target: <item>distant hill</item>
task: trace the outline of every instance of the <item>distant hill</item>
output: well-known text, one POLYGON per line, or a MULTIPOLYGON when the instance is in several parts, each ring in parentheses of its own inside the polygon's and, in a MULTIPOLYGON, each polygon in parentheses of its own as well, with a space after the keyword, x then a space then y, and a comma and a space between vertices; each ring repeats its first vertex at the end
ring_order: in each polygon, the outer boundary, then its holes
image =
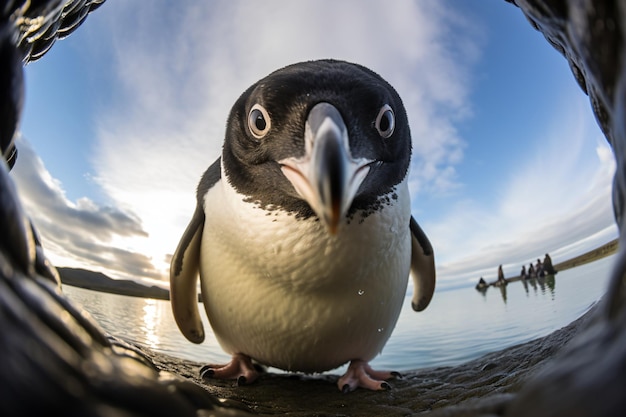
POLYGON ((615 239, 599 247, 583 254, 560 263, 554 265, 555 269, 559 270, 563 270, 571 268, 600 259, 613 254, 617 252, 619 245, 618 239, 615 239))
MULTIPOLYGON (((614 254, 619 250, 619 242, 617 238, 607 243, 578 256, 571 258, 559 263, 554 264, 555 271, 561 271, 572 268, 592 262, 614 254)), ((521 280, 521 276, 517 275, 506 278, 507 283, 521 280)), ((488 285, 495 285, 497 281, 493 281, 488 285)), ((486 287, 480 287, 475 287, 480 290, 486 287)))
POLYGON ((169 300, 169 291, 165 289, 155 286, 146 286, 130 280, 118 280, 110 278, 104 274, 83 269, 62 267, 57 267, 60 276, 62 284, 92 290, 110 293, 137 297, 169 300))

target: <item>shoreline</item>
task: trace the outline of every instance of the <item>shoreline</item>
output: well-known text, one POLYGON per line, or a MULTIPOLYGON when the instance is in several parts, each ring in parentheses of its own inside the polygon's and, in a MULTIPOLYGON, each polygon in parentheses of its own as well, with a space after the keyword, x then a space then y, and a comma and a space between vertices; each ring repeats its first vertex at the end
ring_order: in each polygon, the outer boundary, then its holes
POLYGON ((346 395, 340 393, 337 388, 338 374, 331 372, 318 375, 308 375, 298 372, 285 374, 264 372, 253 385, 241 387, 231 380, 204 379, 199 374, 204 364, 156 352, 146 347, 135 345, 159 370, 180 376, 196 384, 234 408, 246 410, 252 414, 265 416, 286 415, 302 417, 314 415, 351 416, 415 416, 423 413, 439 417, 484 416, 502 416, 502 408, 514 400, 516 394, 536 374, 545 368, 560 349, 582 332, 597 314, 598 308, 597 304, 581 317, 568 325, 548 335, 496 351, 487 353, 480 357, 455 366, 440 366, 420 368, 403 372, 401 377, 391 381, 393 389, 386 391, 357 390, 346 395))
MULTIPOLYGON (((149 287, 136 281, 122 280, 115 280, 99 272, 92 271, 74 268, 58 267, 62 285, 66 285, 78 288, 107 293, 143 298, 159 299, 169 301, 169 290, 153 286, 149 287)), ((587 252, 577 256, 558 263, 553 264, 557 272, 558 272, 598 260, 616 253, 618 249, 618 239, 613 240, 587 252)), ((496 281, 488 282, 483 286, 477 284, 474 288, 479 291, 485 290, 487 287, 500 285, 496 281)), ((505 279, 506 283, 520 281, 521 277, 517 275, 505 279)), ((200 295, 197 296, 200 303, 202 301, 200 295)))
MULTIPOLYGON (((599 260, 616 253, 618 249, 618 239, 616 238, 596 248, 582 254, 553 265, 556 273, 599 260)), ((484 286, 476 285, 475 288, 480 291, 492 286, 499 286, 497 279, 496 281, 489 282, 484 286)), ((505 278, 506 283, 515 282, 519 281, 522 279, 520 275, 505 278)), ((528 278, 532 280, 537 278, 528 278)))

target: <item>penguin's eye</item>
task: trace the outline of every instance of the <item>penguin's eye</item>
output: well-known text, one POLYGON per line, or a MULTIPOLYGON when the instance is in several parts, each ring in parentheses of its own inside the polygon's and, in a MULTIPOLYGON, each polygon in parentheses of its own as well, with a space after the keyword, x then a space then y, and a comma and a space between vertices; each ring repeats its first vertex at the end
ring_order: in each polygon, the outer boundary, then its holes
POLYGON ((264 107, 259 104, 255 104, 251 109, 248 116, 248 126, 251 133, 255 138, 260 139, 264 137, 269 131, 271 126, 271 121, 268 113, 264 107))
POLYGON ((389 105, 385 104, 380 110, 378 114, 375 122, 375 126, 379 134, 383 138, 389 138, 393 134, 395 127, 395 116, 393 111, 389 105))

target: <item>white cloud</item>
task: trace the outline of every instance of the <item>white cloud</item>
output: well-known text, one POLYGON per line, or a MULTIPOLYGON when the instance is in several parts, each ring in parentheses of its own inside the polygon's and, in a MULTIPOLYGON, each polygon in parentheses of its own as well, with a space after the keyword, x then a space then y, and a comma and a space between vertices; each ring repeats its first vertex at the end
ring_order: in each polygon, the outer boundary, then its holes
POLYGON ((611 190, 615 164, 611 149, 603 137, 589 109, 585 98, 580 92, 580 97, 564 96, 552 126, 546 127, 542 137, 528 139, 528 153, 533 158, 525 158, 524 163, 500 174, 504 176, 500 189, 492 191, 498 195, 496 204, 486 205, 480 201, 469 199, 457 202, 442 216, 440 221, 428 227, 429 234, 439 239, 436 243, 439 275, 442 279, 455 278, 460 282, 467 281, 476 282, 480 276, 495 279, 498 265, 503 264, 505 275, 516 275, 523 265, 550 251, 554 262, 559 262, 593 248, 618 236, 612 213, 611 190))
MULTIPOLYGON (((415 148, 411 183, 415 193, 421 187, 452 188, 456 181, 454 167, 462 159, 463 145, 454 128, 454 121, 469 114, 467 103, 469 68, 479 55, 480 32, 438 2, 369 2, 366 9, 361 1, 341 2, 328 1, 282 2, 271 1, 252 6, 249 2, 188 3, 174 12, 162 1, 148 4, 112 3, 100 11, 107 14, 105 31, 110 34, 112 50, 101 48, 102 53, 112 53, 112 69, 118 79, 122 96, 102 109, 98 130, 98 143, 94 158, 98 181, 114 201, 137 212, 151 236, 150 240, 138 240, 131 248, 139 253, 171 254, 194 209, 196 186, 201 174, 219 156, 228 112, 236 98, 251 84, 275 69, 298 61, 331 57, 361 63, 378 72, 400 91, 410 116, 415 148)), ((163 261, 158 267, 166 274, 168 265, 163 261)))
MULTIPOLYGON (((203 171, 219 156, 230 106, 248 86, 275 69, 303 60, 331 57, 361 63, 378 72, 398 90, 409 113, 414 149, 410 185, 413 196, 445 194, 460 187, 456 168, 462 164, 468 145, 457 131, 457 125, 472 115, 473 66, 477 63, 486 40, 479 21, 460 15, 441 1, 370 1, 365 8, 362 1, 266 1, 261 4, 229 1, 170 3, 156 0, 149 3, 109 2, 97 11, 99 18, 90 20, 91 42, 86 48, 93 59, 84 71, 107 74, 110 84, 104 97, 92 97, 102 104, 97 116, 96 139, 92 161, 96 174, 94 180, 112 200, 108 208, 87 200, 68 201, 59 185, 33 157, 33 172, 44 179, 39 190, 25 188, 24 194, 33 212, 43 204, 41 198, 52 197, 57 211, 42 210, 37 216, 49 250, 62 259, 77 259, 126 272, 130 275, 167 279, 168 257, 174 250, 195 206, 195 188, 203 171), (86 234, 95 223, 97 238, 86 234), (66 225, 60 214, 76 218, 66 225)), ((572 105, 570 97, 565 97, 553 125, 545 128, 541 138, 529 138, 529 153, 538 157, 503 174, 497 203, 487 206, 480 200, 462 198, 441 209, 440 220, 425 227, 435 247, 440 277, 444 280, 474 280, 481 274, 488 276, 501 263, 516 273, 520 264, 551 250, 555 261, 582 248, 576 241, 592 244, 615 234, 610 205, 612 154, 589 114, 588 103, 572 105), (595 160, 588 150, 597 141, 595 160)))
POLYGON ((88 199, 82 198, 74 202, 68 200, 61 184, 50 175, 41 159, 36 155, 29 142, 23 138, 19 138, 16 144, 19 150, 18 160, 11 173, 17 187, 18 193, 27 213, 32 220, 41 238, 45 252, 55 266, 73 265, 96 270, 107 270, 112 277, 128 278, 141 276, 156 277, 156 272, 149 258, 141 254, 116 247, 111 243, 117 240, 148 239, 148 234, 144 229, 140 220, 134 213, 112 206, 100 206, 88 199))

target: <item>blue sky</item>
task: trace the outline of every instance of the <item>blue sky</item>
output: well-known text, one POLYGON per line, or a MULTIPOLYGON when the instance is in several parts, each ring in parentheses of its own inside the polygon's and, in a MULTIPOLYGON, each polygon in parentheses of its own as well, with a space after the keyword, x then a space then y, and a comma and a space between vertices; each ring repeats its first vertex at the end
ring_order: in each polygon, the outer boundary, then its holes
POLYGON ((294 62, 329 57, 361 63, 378 72, 399 91, 409 115, 414 146, 410 181, 413 215, 424 228, 435 248, 439 289, 474 285, 480 276, 495 280, 497 265, 503 264, 506 276, 549 252, 556 263, 616 238, 610 193, 614 164, 612 154, 593 117, 588 100, 577 85, 567 63, 527 21, 520 10, 503 0, 467 1, 269 1, 258 4, 244 1, 178 2, 175 9, 166 0, 140 3, 108 0, 70 37, 59 42, 39 61, 26 65, 26 105, 21 125, 20 155, 13 173, 25 205, 42 236, 46 253, 55 265, 82 267, 104 272, 113 277, 167 281, 169 259, 193 211, 196 185, 203 171, 219 156, 227 114, 241 92, 271 71, 294 62))

